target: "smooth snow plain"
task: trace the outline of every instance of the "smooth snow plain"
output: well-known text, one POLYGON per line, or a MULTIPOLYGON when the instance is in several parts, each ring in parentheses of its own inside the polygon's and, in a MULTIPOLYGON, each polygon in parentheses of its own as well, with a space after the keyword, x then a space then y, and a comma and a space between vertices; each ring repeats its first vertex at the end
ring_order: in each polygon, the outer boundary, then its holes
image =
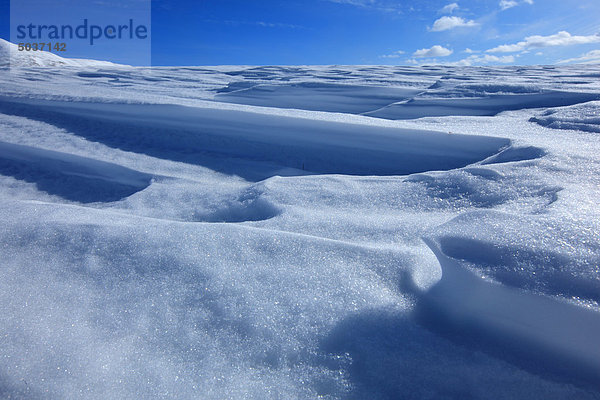
POLYGON ((53 399, 600 399, 600 66, 479 67, 305 66, 275 67, 238 66, 137 68, 82 60, 65 60, 43 53, 18 55, 7 65, 12 46, 0 40, 0 193, 0 361, 0 398, 53 399))

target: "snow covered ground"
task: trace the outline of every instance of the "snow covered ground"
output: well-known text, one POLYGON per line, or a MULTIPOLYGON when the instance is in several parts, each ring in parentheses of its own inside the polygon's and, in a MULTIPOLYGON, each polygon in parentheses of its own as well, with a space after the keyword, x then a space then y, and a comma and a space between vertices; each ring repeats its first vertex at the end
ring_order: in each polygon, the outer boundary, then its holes
MULTIPOLYGON (((11 69, 0 69, 0 321, 0 398, 49 399, 166 398, 195 399, 600 399, 600 66, 530 67, 407 67, 347 66, 135 68, 80 60, 74 63, 39 53, 12 57, 11 69)), ((10 44, 0 41, 0 55, 7 61, 10 44)))

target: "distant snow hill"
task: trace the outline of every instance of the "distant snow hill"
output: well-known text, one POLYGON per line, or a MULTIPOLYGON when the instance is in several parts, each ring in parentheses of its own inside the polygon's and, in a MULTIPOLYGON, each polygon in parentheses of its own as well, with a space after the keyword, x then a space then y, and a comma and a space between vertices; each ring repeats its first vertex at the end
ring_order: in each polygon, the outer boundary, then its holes
POLYGON ((0 38, 0 68, 13 67, 58 67, 62 66, 79 67, 86 67, 93 66, 97 67, 120 66, 112 62, 84 59, 64 58, 50 52, 44 51, 19 51, 17 45, 0 38))

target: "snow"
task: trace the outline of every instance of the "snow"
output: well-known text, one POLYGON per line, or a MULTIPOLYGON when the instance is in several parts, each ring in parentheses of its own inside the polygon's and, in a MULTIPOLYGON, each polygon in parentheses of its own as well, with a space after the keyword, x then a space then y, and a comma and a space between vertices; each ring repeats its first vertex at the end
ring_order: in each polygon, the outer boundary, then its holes
POLYGON ((565 129, 577 131, 584 131, 600 133, 600 102, 596 101, 591 101, 586 103, 578 104, 568 107, 557 108, 544 111, 538 116, 533 116, 530 120, 544 126, 555 129, 565 129))
POLYGON ((283 84, 272 85, 266 84, 257 84, 250 87, 246 87, 237 82, 219 91, 216 99, 220 101, 261 106, 287 108, 295 108, 320 111, 340 112, 358 114, 382 107, 402 99, 409 99, 421 92, 418 88, 394 88, 353 85, 345 84, 331 84, 304 82, 289 85, 283 84))
POLYGON ((91 159, 33 147, 0 142, 0 156, 1 160, 0 169, 4 175, 12 175, 20 180, 36 182, 38 188, 49 193, 57 194, 65 198, 82 202, 115 201, 126 197, 149 186, 151 179, 150 175, 144 174, 116 165, 91 159))
POLYGON ((244 66, 142 68, 64 60, 39 53, 11 59, 10 69, 0 70, 0 308, 0 397, 53 399, 140 398, 261 399, 356 398, 597 399, 600 395, 600 207, 600 145, 594 119, 600 92, 600 69, 593 66, 538 67, 244 66))
MULTIPOLYGON (((332 121, 312 121, 308 119, 283 116, 264 115, 243 111, 169 105, 85 103, 0 100, 0 110, 7 114, 27 116, 32 119, 47 121, 94 141, 100 141, 121 149, 193 163, 205 163, 204 159, 220 160, 224 157, 253 161, 267 161, 281 166, 312 173, 340 173, 358 175, 396 175, 461 167, 486 158, 511 144, 509 140, 497 138, 398 129, 332 121)), ((230 171, 246 177, 245 171, 230 171)))

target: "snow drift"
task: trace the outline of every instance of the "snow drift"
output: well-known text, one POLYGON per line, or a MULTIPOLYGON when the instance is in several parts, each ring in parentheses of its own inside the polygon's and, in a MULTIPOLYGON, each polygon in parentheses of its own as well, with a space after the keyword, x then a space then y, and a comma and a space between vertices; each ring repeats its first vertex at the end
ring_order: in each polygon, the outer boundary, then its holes
POLYGON ((600 90, 597 67, 383 67, 373 66, 201 67, 135 68, 60 59, 39 53, 13 58, 10 72, 0 72, 0 308, 0 398, 73 399, 138 398, 265 399, 387 399, 392 398, 597 399, 599 395, 600 275, 599 146, 593 114, 600 90))

